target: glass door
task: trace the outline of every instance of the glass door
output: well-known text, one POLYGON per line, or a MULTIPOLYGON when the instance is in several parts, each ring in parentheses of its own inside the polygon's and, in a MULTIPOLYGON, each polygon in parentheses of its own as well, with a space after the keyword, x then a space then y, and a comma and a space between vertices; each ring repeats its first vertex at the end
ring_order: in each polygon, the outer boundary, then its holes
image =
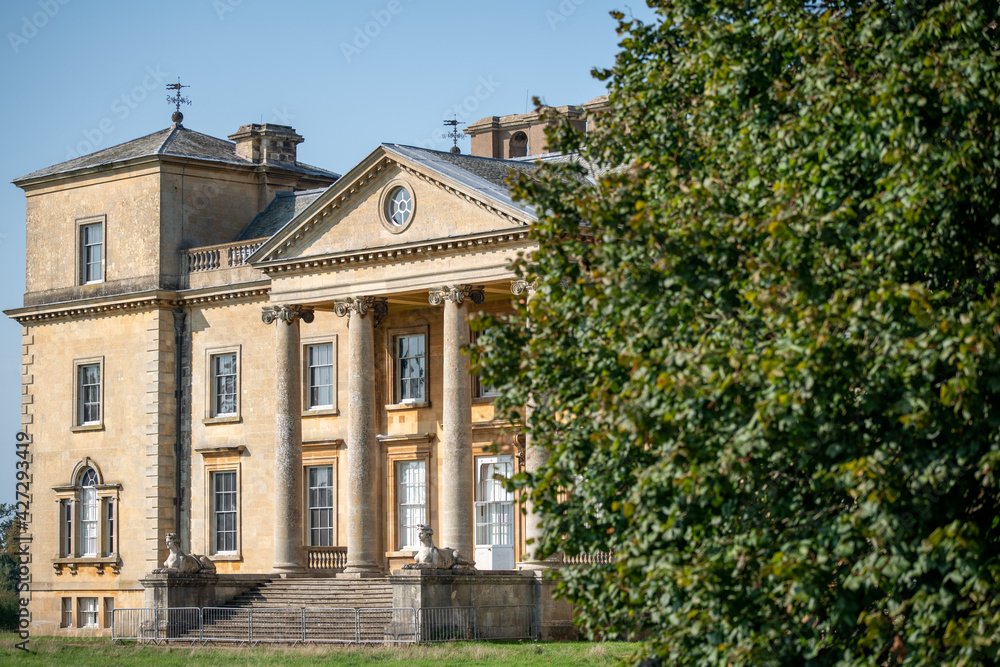
POLYGON ((476 458, 476 487, 475 500, 476 534, 475 560, 477 569, 490 570, 515 569, 514 549, 514 501, 513 494, 503 488, 501 479, 510 479, 513 473, 513 456, 483 456, 476 458))

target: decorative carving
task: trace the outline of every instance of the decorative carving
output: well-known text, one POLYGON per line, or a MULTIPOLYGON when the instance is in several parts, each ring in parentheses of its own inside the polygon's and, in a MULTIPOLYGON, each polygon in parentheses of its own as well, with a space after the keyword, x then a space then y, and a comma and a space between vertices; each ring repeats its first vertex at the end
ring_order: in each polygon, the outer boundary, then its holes
POLYGON ((464 570, 475 570, 475 563, 465 559, 456 549, 444 547, 439 548, 434 545, 432 539, 433 531, 429 525, 421 524, 418 530, 418 535, 421 545, 414 558, 414 563, 403 564, 402 569, 441 569, 464 570))
POLYGON ((363 318, 371 311, 373 314, 373 328, 377 328, 388 313, 388 304, 387 299, 381 297, 363 296, 335 302, 334 307, 335 314, 340 317, 348 316, 351 312, 363 318))
POLYGON ((289 325, 293 324, 297 317, 307 323, 311 323, 314 319, 314 311, 311 307, 296 305, 282 305, 280 306, 264 306, 262 309, 262 320, 264 324, 269 325, 276 321, 282 321, 289 325))
POLYGON ((441 305, 444 300, 449 300, 457 305, 461 306, 465 298, 469 298, 472 302, 478 305, 483 303, 485 299, 484 286, 456 285, 455 286, 445 287, 429 291, 429 303, 434 306, 441 305))
POLYGON ((513 443, 515 450, 515 455, 521 468, 523 469, 525 465, 526 447, 526 434, 522 432, 514 434, 513 443))
POLYGON ((511 291, 514 295, 519 296, 527 292, 529 295, 535 291, 535 287, 534 284, 524 280, 516 280, 511 282, 511 291))
POLYGON ((163 564, 163 568, 155 569, 153 573, 214 574, 216 570, 214 563, 205 555, 184 554, 180 546, 178 534, 169 532, 166 536, 166 544, 170 554, 163 564))

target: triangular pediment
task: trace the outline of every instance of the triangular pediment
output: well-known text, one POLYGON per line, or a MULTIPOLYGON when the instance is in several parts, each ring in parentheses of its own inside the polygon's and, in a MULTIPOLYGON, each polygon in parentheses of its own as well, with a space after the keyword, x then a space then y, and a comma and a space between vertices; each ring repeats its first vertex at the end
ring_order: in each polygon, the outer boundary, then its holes
POLYGON ((511 202, 499 176, 505 167, 505 161, 476 162, 481 159, 464 156, 463 162, 434 151, 383 144, 299 213, 260 248, 250 260, 261 265, 432 241, 520 229, 535 220, 531 210, 511 202), (401 187, 409 194, 410 215, 392 220, 390 198, 401 187))

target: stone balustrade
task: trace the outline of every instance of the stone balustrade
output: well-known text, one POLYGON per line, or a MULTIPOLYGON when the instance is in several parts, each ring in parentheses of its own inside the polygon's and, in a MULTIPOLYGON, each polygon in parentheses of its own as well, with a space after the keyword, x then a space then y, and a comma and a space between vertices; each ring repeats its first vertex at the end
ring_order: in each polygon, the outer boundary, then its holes
POLYGON ((309 570, 341 570, 346 566, 347 558, 347 548, 343 546, 335 546, 319 547, 311 546, 306 548, 307 556, 307 566, 309 570))
POLYGON ((240 242, 198 247, 181 251, 181 266, 188 274, 236 267, 246 265, 248 258, 268 239, 261 238, 240 242))
POLYGON ((615 554, 611 552, 597 552, 595 553, 585 553, 572 556, 564 555, 562 561, 564 565, 579 565, 602 564, 609 564, 613 562, 615 558, 615 554))

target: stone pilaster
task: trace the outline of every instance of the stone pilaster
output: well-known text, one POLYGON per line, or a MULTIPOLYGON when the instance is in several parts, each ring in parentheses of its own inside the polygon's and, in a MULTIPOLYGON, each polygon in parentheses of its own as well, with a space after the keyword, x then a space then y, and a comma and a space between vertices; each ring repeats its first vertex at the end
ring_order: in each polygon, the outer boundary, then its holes
POLYGON ((274 546, 275 558, 273 570, 282 574, 305 571, 302 544, 302 518, 301 501, 302 487, 300 346, 299 321, 312 322, 314 316, 311 308, 293 305, 267 307, 263 308, 262 319, 266 325, 276 321, 275 344, 276 355, 275 374, 275 449, 274 472, 274 546))
MULTIPOLYGON (((145 330, 146 379, 145 410, 146 415, 145 432, 146 442, 144 476, 145 531, 145 561, 144 570, 148 572, 161 566, 167 555, 164 539, 166 534, 178 530, 175 524, 176 500, 176 459, 175 455, 177 402, 175 393, 177 389, 176 366, 176 339, 173 310, 159 309, 148 313, 145 330)), ((106 392, 109 385, 107 377, 101 379, 106 392)))
POLYGON ((462 285, 429 291, 429 302, 433 305, 444 304, 443 341, 442 469, 440 478, 441 532, 441 545, 453 548, 471 560, 474 555, 474 532, 475 528, 474 505, 474 470, 472 458, 471 397, 471 378, 467 360, 462 354, 462 347, 468 345, 469 337, 465 303, 467 299, 479 305, 484 299, 483 289, 462 285))
POLYGON ((348 576, 376 575, 380 573, 377 542, 381 521, 378 510, 378 483, 379 449, 376 424, 376 402, 374 376, 374 329, 387 312, 387 300, 373 297, 359 297, 335 303, 335 314, 348 317, 348 408, 347 461, 348 493, 347 560, 344 574, 348 576))

